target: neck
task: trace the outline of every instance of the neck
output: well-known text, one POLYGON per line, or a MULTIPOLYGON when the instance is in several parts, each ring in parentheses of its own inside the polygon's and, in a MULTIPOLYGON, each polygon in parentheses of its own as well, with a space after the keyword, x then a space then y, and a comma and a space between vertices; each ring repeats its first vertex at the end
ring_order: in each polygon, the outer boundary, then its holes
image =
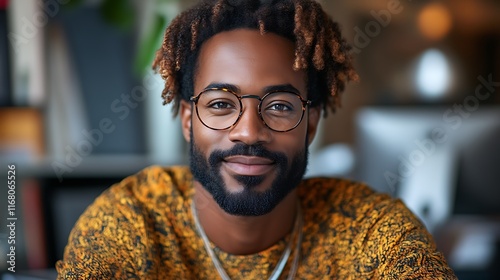
POLYGON ((209 239, 218 247, 225 252, 235 255, 243 255, 254 254, 269 248, 281 239, 293 229, 297 208, 297 191, 295 190, 286 196, 284 200, 273 209, 270 213, 260 216, 255 217, 237 216, 231 215, 222 210, 213 198, 198 182, 194 182, 195 190, 194 199, 200 223, 209 239))

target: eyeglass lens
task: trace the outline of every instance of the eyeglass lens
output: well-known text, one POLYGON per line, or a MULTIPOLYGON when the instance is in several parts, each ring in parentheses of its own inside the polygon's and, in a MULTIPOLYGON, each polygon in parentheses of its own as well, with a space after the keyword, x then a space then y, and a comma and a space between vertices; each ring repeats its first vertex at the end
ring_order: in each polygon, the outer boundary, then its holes
MULTIPOLYGON (((242 110, 240 99, 234 94, 230 92, 222 90, 209 90, 200 94, 197 104, 197 112, 200 119, 205 125, 214 129, 225 129, 230 127, 236 123, 242 110)), ((285 92, 274 92, 265 96, 260 103, 260 116, 269 128, 278 131, 285 131, 294 128, 301 120, 303 113, 303 104, 299 96, 293 93, 285 92)))

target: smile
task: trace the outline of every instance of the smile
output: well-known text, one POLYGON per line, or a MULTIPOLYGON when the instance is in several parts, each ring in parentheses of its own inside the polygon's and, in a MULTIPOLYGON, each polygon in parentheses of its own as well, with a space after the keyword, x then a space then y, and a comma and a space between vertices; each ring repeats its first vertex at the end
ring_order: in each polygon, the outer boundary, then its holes
POLYGON ((224 159, 222 163, 229 172, 235 175, 252 176, 260 176, 265 174, 271 171, 275 166, 275 162, 269 159, 260 157, 248 156, 232 156, 224 159))

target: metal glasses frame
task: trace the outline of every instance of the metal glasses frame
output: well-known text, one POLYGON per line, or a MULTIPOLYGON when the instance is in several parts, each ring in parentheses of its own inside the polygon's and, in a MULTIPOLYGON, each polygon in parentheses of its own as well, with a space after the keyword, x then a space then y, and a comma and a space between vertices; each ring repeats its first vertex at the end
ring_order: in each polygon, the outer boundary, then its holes
POLYGON ((267 93, 261 98, 256 95, 238 95, 234 92, 226 88, 207 88, 202 91, 196 96, 191 97, 190 99, 195 105, 196 109, 196 113, 201 123, 208 128, 214 130, 225 130, 229 129, 233 127, 237 124, 241 117, 243 113, 243 106, 241 100, 245 98, 251 98, 259 100, 258 111, 259 116, 264 125, 271 130, 277 132, 286 132, 290 131, 294 129, 302 122, 304 114, 306 110, 306 106, 310 105, 312 101, 308 100, 304 100, 298 93, 284 90, 277 90, 271 91, 267 93), (227 127, 218 129, 210 126, 205 123, 201 118, 198 111, 198 107, 197 105, 200 97, 203 93, 214 90, 219 90, 233 94, 239 101, 240 109, 239 115, 233 124, 227 127), (300 119, 292 128, 285 130, 277 130, 270 127, 265 121, 262 115, 261 110, 262 101, 268 96, 277 92, 289 93, 296 96, 300 99, 302 106, 302 113, 300 119))

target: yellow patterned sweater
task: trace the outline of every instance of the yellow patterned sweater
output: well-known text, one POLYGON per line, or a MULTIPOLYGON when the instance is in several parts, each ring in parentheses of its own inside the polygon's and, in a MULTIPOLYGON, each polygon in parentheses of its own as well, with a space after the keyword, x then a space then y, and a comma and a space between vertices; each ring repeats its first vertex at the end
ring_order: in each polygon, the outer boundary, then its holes
MULTIPOLYGON (((71 233, 64 255, 64 259, 57 262, 58 279, 220 279, 214 266, 206 251, 194 225, 190 205, 193 193, 191 173, 187 167, 174 167, 166 168, 153 166, 125 179, 104 192, 81 216, 71 233)), ((298 189, 304 216, 303 235, 297 279, 457 279, 443 257, 436 249, 432 238, 415 216, 399 201, 382 194, 375 193, 364 185, 340 179, 315 178, 302 181, 298 189)), ((267 279, 277 263, 290 236, 286 236, 276 244, 258 254, 241 256, 228 254, 216 248, 214 250, 223 264, 224 268, 232 279, 267 279)), ((292 254, 283 272, 282 279, 286 279, 293 258, 292 254)))

